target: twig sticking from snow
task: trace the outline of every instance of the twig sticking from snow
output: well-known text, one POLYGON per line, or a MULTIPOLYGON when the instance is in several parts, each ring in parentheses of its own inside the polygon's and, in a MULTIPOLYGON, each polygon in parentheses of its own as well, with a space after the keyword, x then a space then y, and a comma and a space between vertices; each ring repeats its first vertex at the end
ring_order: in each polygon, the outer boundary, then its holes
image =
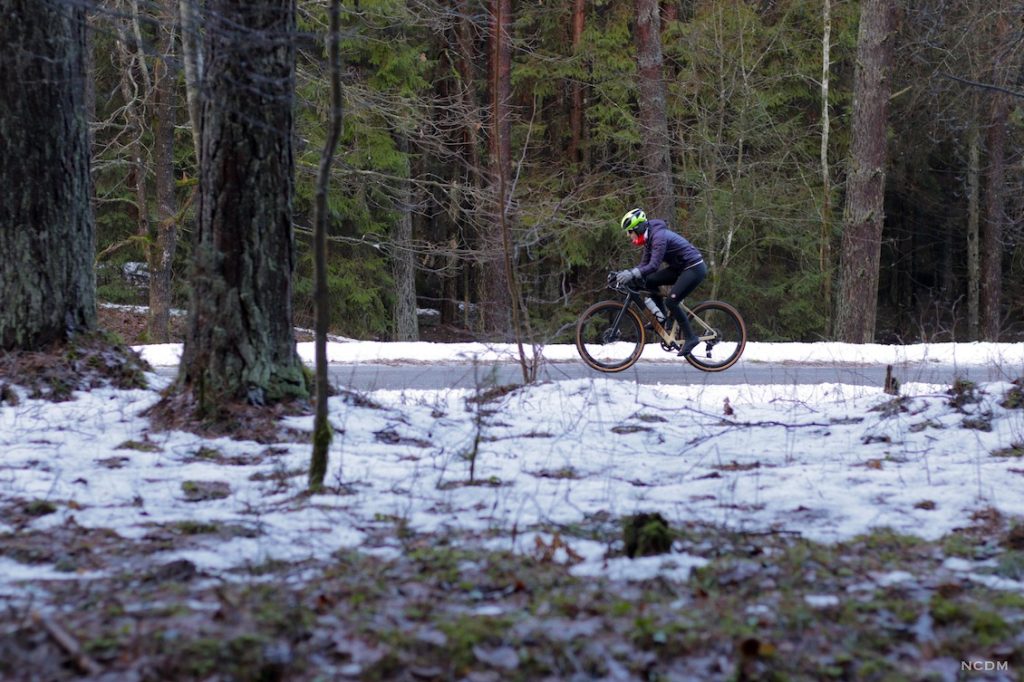
POLYGON ((33 623, 44 630, 71 658, 76 667, 82 672, 91 676, 98 676, 102 671, 102 667, 95 661, 82 651, 81 647, 77 640, 61 626, 50 618, 34 610, 32 616, 33 623))

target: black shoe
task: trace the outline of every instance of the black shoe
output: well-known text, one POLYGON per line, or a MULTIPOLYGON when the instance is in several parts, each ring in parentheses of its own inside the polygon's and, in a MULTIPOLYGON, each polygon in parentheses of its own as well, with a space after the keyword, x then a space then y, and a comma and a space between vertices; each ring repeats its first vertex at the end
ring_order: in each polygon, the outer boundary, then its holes
POLYGON ((683 345, 681 349, 676 355, 683 357, 690 355, 691 353, 696 347, 700 343, 700 339, 698 337, 694 337, 687 340, 683 345))

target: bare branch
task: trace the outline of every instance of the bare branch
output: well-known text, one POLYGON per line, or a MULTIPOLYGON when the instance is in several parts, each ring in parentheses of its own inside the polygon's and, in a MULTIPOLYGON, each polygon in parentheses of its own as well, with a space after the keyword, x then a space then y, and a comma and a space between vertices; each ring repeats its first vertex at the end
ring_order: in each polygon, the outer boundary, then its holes
POLYGON ((1008 89, 994 84, 978 82, 963 78, 947 73, 940 73, 940 75, 953 81, 979 88, 1003 93, 1017 98, 1024 99, 1024 93, 1008 89))

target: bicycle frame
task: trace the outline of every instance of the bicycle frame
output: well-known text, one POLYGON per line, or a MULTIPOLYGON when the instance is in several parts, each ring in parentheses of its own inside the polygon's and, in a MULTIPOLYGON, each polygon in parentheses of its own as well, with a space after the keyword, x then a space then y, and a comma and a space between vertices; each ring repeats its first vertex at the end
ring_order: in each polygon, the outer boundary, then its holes
MULTIPOLYGON (((653 292, 633 288, 628 286, 620 286, 614 285, 610 287, 616 291, 624 294, 627 305, 623 307, 614 321, 613 328, 617 329, 625 312, 628 307, 634 307, 638 312, 642 320, 649 322, 655 334, 668 346, 678 345, 679 340, 675 335, 670 333, 647 308, 642 301, 653 292)), ((703 343, 715 339, 714 330, 708 325, 687 306, 681 301, 679 305, 690 320, 699 324, 703 331, 698 337, 703 343)))

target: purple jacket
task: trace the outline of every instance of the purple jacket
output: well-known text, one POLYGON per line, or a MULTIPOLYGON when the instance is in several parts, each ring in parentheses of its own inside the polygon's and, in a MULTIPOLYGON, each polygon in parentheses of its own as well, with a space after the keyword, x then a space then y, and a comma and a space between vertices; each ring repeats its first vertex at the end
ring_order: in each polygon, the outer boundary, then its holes
POLYGON ((685 238, 669 229, 664 221, 657 219, 648 220, 648 228, 643 260, 638 268, 642 276, 646 277, 659 269, 663 262, 669 266, 680 270, 684 270, 703 261, 702 253, 685 238))

